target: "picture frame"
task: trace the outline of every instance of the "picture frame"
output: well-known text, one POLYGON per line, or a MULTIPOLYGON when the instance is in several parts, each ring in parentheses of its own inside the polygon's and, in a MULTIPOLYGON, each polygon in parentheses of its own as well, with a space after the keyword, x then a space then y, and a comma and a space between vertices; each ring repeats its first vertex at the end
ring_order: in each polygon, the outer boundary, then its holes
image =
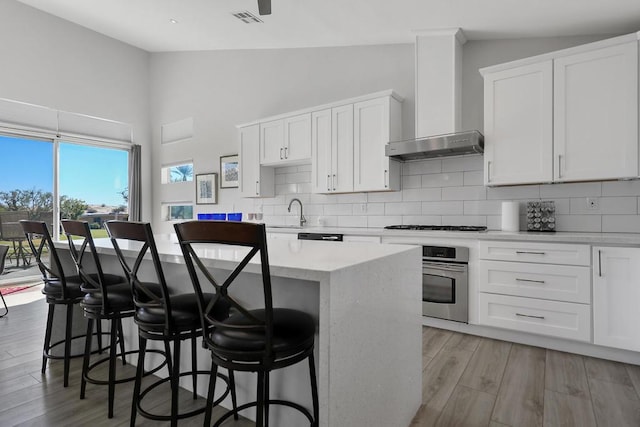
POLYGON ((237 188, 239 185, 238 181, 239 177, 239 158, 237 154, 234 155, 220 156, 220 173, 221 177, 220 184, 220 188, 237 188))
POLYGON ((196 174, 196 204, 217 204, 218 173, 208 173, 206 174, 196 174))

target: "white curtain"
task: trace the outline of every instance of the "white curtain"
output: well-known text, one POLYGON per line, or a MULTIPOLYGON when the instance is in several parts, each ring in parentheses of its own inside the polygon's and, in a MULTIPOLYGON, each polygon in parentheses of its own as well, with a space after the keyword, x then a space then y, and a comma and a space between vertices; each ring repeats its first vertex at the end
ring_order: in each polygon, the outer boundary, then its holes
POLYGON ((141 146, 135 143, 131 148, 129 158, 129 192, 128 196, 129 218, 130 221, 141 221, 142 216, 141 213, 141 146))

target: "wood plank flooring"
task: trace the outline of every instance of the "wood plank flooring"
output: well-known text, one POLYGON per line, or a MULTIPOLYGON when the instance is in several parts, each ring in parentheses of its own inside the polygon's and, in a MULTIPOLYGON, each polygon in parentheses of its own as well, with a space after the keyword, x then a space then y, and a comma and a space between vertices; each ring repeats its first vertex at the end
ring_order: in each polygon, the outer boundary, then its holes
MULTIPOLYGON (((597 426, 640 427, 640 366, 630 365, 425 327, 423 331, 423 403, 410 426, 518 427, 535 426, 597 426)), ((79 400, 80 359, 73 359, 69 388, 62 387, 62 362, 50 361, 46 374, 40 374, 41 355, 46 313, 44 300, 37 300, 10 308, 10 314, 0 320, 0 426, 129 426, 132 383, 116 386, 115 418, 107 419, 107 387, 88 385, 86 399, 79 400)), ((169 393, 160 391, 149 396, 149 407, 164 411, 169 409, 169 393)), ((201 426, 204 418, 200 416, 179 422, 181 426, 201 426)), ((165 424, 138 417, 136 425, 147 426, 165 424)), ((187 391, 181 394, 181 406, 194 405, 187 391)), ((253 424, 244 419, 234 423, 231 419, 224 426, 248 426, 253 424)), ((342 427, 378 427, 374 426, 337 426, 342 427)), ((122 374, 130 372, 130 366, 122 374)))
POLYGON ((640 366, 631 365, 462 334, 455 332, 423 327, 423 402, 410 427, 425 426, 493 427, 562 426, 590 427, 595 426, 640 427, 640 366))
MULTIPOLYGON (((0 426, 90 426, 94 427, 109 426, 129 426, 133 382, 117 385, 115 395, 114 418, 107 419, 107 387, 88 384, 85 399, 79 400, 81 358, 72 359, 68 387, 64 388, 62 382, 62 361, 50 361, 45 374, 41 374, 42 350, 46 318, 46 304, 41 298, 21 305, 11 305, 13 298, 10 294, 6 299, 10 306, 8 316, 0 319, 0 426)), ((155 413, 168 414, 170 410, 170 392, 167 384, 151 392, 145 399, 145 409, 155 413)), ((204 404, 204 398, 193 401, 191 392, 180 390, 180 410, 198 407, 204 404)), ((204 416, 200 415, 179 422, 179 426, 202 426, 204 416)), ((149 420, 137 415, 136 426, 170 425, 169 423, 149 420)), ((245 427, 255 425, 245 419, 235 421, 231 419, 223 424, 224 426, 245 427)), ((124 367, 118 362, 119 377, 134 374, 134 368, 130 364, 124 367)), ((96 378, 106 378, 106 363, 102 372, 102 367, 96 369, 96 378)), ((224 411, 219 407, 214 412, 214 421, 224 411)), ((148 377, 146 384, 154 380, 148 377)))

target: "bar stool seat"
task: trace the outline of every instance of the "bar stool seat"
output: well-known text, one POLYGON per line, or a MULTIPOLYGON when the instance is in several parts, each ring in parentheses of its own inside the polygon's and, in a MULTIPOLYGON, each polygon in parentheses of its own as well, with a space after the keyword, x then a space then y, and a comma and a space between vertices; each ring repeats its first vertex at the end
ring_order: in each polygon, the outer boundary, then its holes
MULTIPOLYGON (((190 330, 195 326, 200 327, 200 320, 197 301, 194 294, 171 295, 171 304, 173 323, 174 328, 181 331, 190 330)), ((137 323, 143 326, 146 330, 151 331, 162 332, 165 327, 165 318, 166 314, 161 307, 153 306, 142 307, 138 310, 136 318, 137 323)), ((204 294, 203 297, 207 304, 214 298, 214 294, 204 294)), ((220 317, 225 315, 228 310, 218 307, 220 317)), ((146 287, 151 286, 147 282, 146 287)))

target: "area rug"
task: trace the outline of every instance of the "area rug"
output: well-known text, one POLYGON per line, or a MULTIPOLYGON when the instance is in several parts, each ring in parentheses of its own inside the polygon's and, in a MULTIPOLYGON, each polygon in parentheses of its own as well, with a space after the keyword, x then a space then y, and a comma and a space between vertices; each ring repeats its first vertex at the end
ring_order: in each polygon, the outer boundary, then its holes
POLYGON ((28 289, 39 284, 41 282, 34 282, 36 283, 31 283, 12 286, 11 285, 5 286, 0 287, 0 293, 4 296, 22 291, 26 289, 28 289))

